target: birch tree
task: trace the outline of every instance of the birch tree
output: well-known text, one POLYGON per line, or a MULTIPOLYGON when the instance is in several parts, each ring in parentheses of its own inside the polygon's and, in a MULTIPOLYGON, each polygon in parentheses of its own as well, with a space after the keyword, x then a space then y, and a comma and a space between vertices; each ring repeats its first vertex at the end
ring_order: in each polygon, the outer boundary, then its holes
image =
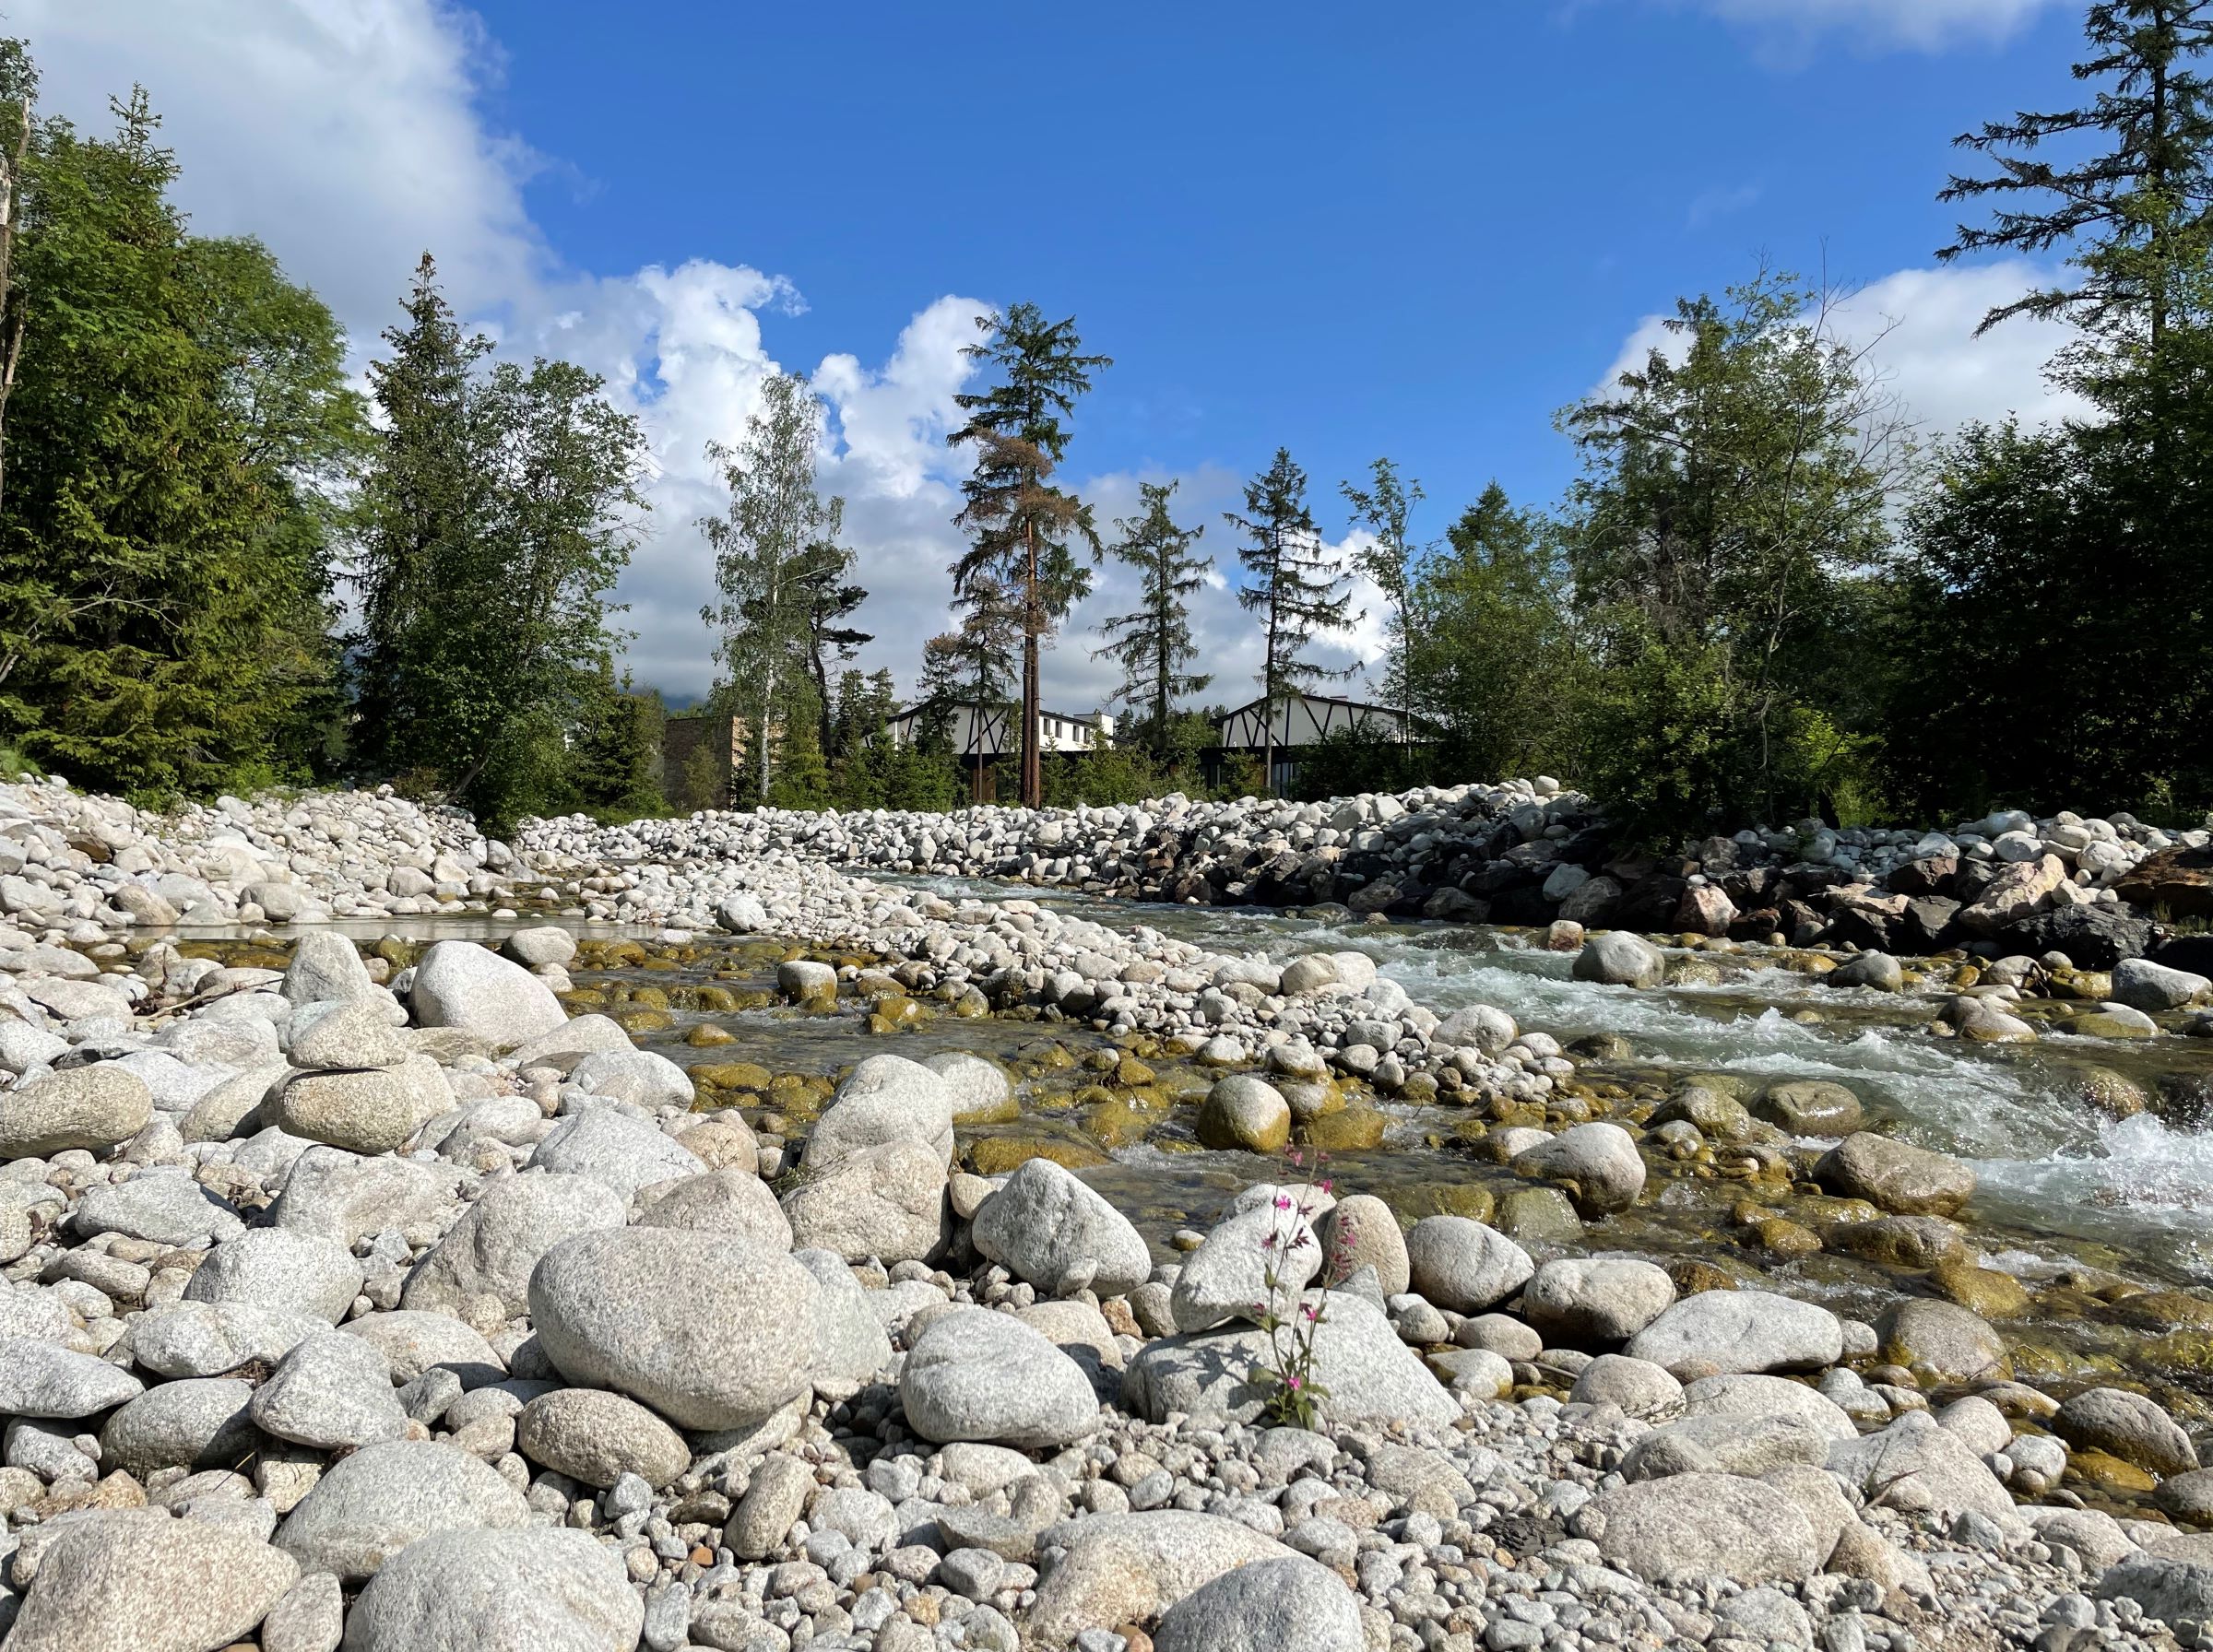
POLYGON ((715 553, 718 601, 702 608, 703 620, 721 631, 714 655, 727 671, 730 696, 750 720, 758 802, 767 803, 772 781, 771 729, 779 716, 790 717, 795 686, 817 692, 818 622, 825 588, 834 592, 838 578, 820 548, 834 546, 842 525, 843 500, 817 492, 815 470, 820 425, 820 407, 805 375, 778 373, 763 382, 762 402, 736 445, 709 442, 707 455, 721 470, 730 499, 724 513, 701 518, 699 525, 715 553))

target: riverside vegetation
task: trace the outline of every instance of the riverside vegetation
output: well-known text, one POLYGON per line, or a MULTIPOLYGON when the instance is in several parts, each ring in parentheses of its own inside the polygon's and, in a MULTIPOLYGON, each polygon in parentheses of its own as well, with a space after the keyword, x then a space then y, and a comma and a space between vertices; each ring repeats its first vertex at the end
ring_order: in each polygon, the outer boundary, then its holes
MULTIPOLYGON (((1339 486, 1335 518, 1287 449, 1257 462, 1239 510, 1207 525, 1156 482, 1127 519, 1102 521, 1070 478, 1081 407, 1110 360, 1035 303, 979 316, 973 381, 953 398, 964 548, 949 571, 954 626, 919 647, 913 741, 882 737, 899 696, 890 672, 858 669, 868 577, 818 477, 826 418, 803 377, 774 377, 753 418, 707 448, 728 499, 700 523, 714 573, 701 642, 723 673, 708 702, 759 733, 740 774, 708 761, 661 796, 655 696, 622 678, 615 588, 639 535, 645 434, 595 376, 561 360, 507 360, 453 312, 426 254, 357 395, 331 315, 256 242, 191 234, 148 99, 127 100, 109 139, 37 115, 35 68, 19 41, 0 52, 0 133, 12 139, 0 225, 0 358, 8 361, 0 521, 0 743, 89 783, 150 799, 339 779, 460 803, 493 825, 580 808, 606 819, 716 805, 941 809, 970 795, 942 715, 956 702, 1016 706, 1024 749, 1005 784, 1024 803, 1123 803, 1199 787, 1209 692, 1233 702, 1249 691, 1201 671, 1190 598, 1225 575, 1261 644, 1256 688, 1272 702, 1346 678, 1360 574, 1382 646, 1359 693, 1404 719, 1405 743, 1359 732, 1300 753, 1298 788, 1316 797, 1549 769, 1587 785, 1619 829, 1655 848, 1806 815, 1838 822, 2092 806, 2172 828, 2213 807, 2213 564, 2205 556, 2213 415, 2213 102, 2202 67, 2213 24, 2201 0, 2101 0, 2087 8, 2083 106, 1986 124, 1964 138, 1978 169, 1942 186, 1971 221, 1943 257, 1994 250, 2063 254, 2053 283, 1997 309, 2074 324, 2048 374, 2082 414, 2038 429, 2006 419, 1929 440, 1891 394, 1851 295, 1771 268, 1675 305, 1647 359, 1558 416, 1582 470, 1550 508, 1492 486, 1425 537, 1423 486, 1386 457, 1339 486), (1101 619, 1094 650, 1119 666, 1123 738, 1113 751, 1047 760, 1035 749, 1043 661, 1107 556, 1137 575, 1132 608, 1101 619), (2036 146, 2062 133, 2075 145, 2060 166, 2036 146)), ((1231 768, 1232 796, 1272 771, 1231 768)))
MULTIPOLYGON (((1709 1648, 2196 1646, 2212 1613, 2213 1295, 2204 1286, 2202 1205, 2156 1181, 2070 1209, 2000 1148, 1938 1151, 1959 1087, 1998 1125, 2188 1131, 2212 1076, 2213 982, 2149 956, 2179 943, 2118 892, 2155 875, 2177 896, 2207 840, 2107 820, 1983 820, 1938 833, 1769 833, 1734 872, 1647 869, 1711 921, 1729 877, 1830 894, 1825 931, 1783 947, 1726 934, 1391 918, 1444 865, 1559 873, 1591 806, 1548 781, 1341 800, 929 817, 725 815, 621 828, 538 820, 505 841, 386 793, 307 794, 154 815, 47 780, 0 790, 0 1580, 8 1650, 459 1652, 490 1645, 736 1649, 1709 1648), (1135 901, 1144 878, 1276 864, 1280 841, 1400 891, 1374 911, 1135 901), (1964 946, 1881 951, 1849 930, 1937 859, 1987 870, 1964 946), (2078 913, 2122 957, 2015 951, 2018 926, 2078 913), (2055 1086, 2001 1092, 2031 1062, 2055 1086)), ((1219 886, 1251 903, 1297 880, 1219 886)))

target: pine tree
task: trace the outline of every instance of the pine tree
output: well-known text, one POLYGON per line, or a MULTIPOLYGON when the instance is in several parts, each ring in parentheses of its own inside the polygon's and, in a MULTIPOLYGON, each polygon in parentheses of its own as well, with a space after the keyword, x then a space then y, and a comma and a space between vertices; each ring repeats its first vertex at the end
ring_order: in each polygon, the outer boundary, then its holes
POLYGON ((358 403, 345 384, 342 336, 325 307, 290 282, 258 242, 195 239, 169 196, 178 171, 142 90, 117 105, 114 137, 87 140, 63 121, 39 122, 28 149, 8 284, 18 372, 6 403, 7 485, 0 527, 0 735, 82 782, 137 789, 204 791, 276 778, 276 763, 304 754, 319 684, 328 668, 328 480, 341 473, 361 431, 358 403))
MULTIPOLYGON (((1974 500, 1985 514, 1976 523, 1934 494, 1916 515, 1923 576, 1911 582, 1918 635, 1944 638, 1950 624, 2013 627, 1970 594, 1983 587, 1981 572, 2001 566, 2028 580, 2006 604, 2013 620, 2041 615, 2064 631, 2029 638, 2032 650, 2096 662, 2104 736, 2082 738, 2112 788, 2101 795, 2157 809, 2184 796, 2213 798, 2213 751, 2203 733, 2213 714, 2213 560, 2204 550, 2213 525, 2213 82, 2202 66, 2213 41, 2213 0, 2101 0, 2086 13, 2087 54, 2073 75, 2094 88, 2081 107, 2053 113, 2023 112, 1959 140, 1997 161, 1994 176, 1952 179, 1940 199, 1993 203, 1989 223, 1962 229, 1946 258, 1984 249, 2069 255, 2065 278, 1992 311, 1984 326, 2016 313, 2066 319, 2081 335, 2053 363, 2053 376, 2095 404, 2099 417, 2067 423, 2055 444, 2038 433, 1970 430, 1945 453, 1946 471, 1959 464, 1957 497, 1974 500), (1994 535, 2034 528, 2038 537, 1991 546, 1974 578, 1952 581, 1959 555, 1994 535), (2081 538, 2089 538, 2095 589, 2070 602, 2079 587, 2081 538), (2065 499, 2069 533, 2045 533, 2053 501, 2065 499)), ((2034 687, 2041 710, 2015 702, 1994 717, 2076 725, 2085 715, 2062 681, 2046 677, 2034 687)), ((1951 796, 1964 795, 1985 755, 1969 751, 1952 767, 1951 796)), ((1911 705, 1899 708, 1900 729, 1919 726, 1911 705)), ((2072 757, 2056 759, 2066 773, 2083 772, 2072 757)))
POLYGON ((441 600, 443 571, 462 560, 479 531, 486 502, 471 377, 492 347, 488 337, 465 334, 438 285, 435 261, 428 252, 421 254, 404 309, 408 320, 383 334, 391 354, 367 369, 372 393, 384 417, 375 459, 366 478, 360 509, 356 570, 361 623, 353 643, 357 679, 354 756, 366 774, 396 775, 422 760, 425 728, 442 714, 432 666, 438 627, 456 620, 441 600))
POLYGON ((727 511, 698 523, 715 552, 719 601, 702 609, 703 619, 721 631, 715 655, 728 672, 729 693, 751 729, 755 797, 765 804, 771 789, 772 752, 779 727, 788 733, 794 689, 822 670, 820 607, 840 599, 834 588, 844 501, 818 495, 814 478, 821 408, 804 375, 777 373, 763 382, 762 404, 737 447, 710 442, 707 456, 721 467, 730 496, 727 511))
POLYGON ((1083 355, 1072 316, 1049 324, 1036 305, 1020 302, 1002 313, 976 318, 983 338, 964 352, 997 368, 1002 382, 982 393, 963 393, 953 398, 970 418, 948 441, 976 448, 975 469, 964 486, 965 505, 954 520, 972 535, 972 548, 953 566, 956 593, 964 594, 981 577, 996 578, 1015 595, 1020 607, 1022 640, 1021 797, 1026 807, 1039 807, 1044 790, 1039 730, 1042 643, 1090 586, 1089 572, 1074 560, 1071 541, 1083 540, 1095 560, 1101 551, 1090 508, 1049 480, 1067 452, 1074 398, 1090 389, 1092 372, 1112 364, 1107 357, 1083 355))
POLYGON ((1320 631, 1343 630, 1358 619, 1352 611, 1348 574, 1327 557, 1306 501, 1307 475, 1281 447, 1271 466, 1245 486, 1246 515, 1225 513, 1225 521, 1247 537, 1237 553, 1249 580, 1237 595, 1242 607, 1263 617, 1264 641, 1262 666, 1256 677, 1261 690, 1263 726, 1262 784, 1274 788, 1275 717, 1293 697, 1319 682, 1348 677, 1358 667, 1327 668, 1308 658, 1305 652, 1320 631))
POLYGON ((497 828, 541 804, 560 782, 564 738, 576 722, 580 692, 618 640, 609 632, 609 594, 631 555, 640 512, 644 437, 637 420, 603 398, 604 381, 575 364, 545 359, 475 371, 490 345, 463 336, 436 286, 435 267, 426 254, 408 302, 408 324, 386 335, 395 354, 370 372, 385 422, 361 500, 359 571, 362 592, 360 709, 364 762, 371 771, 408 774, 470 807, 497 828))
POLYGON ((2094 54, 2073 66, 2077 80, 2103 83, 2086 107, 2056 112, 2024 112, 1960 136, 1955 142, 1996 159, 1995 175, 1952 178, 1938 198, 1945 203, 1995 198, 1994 215, 1987 226, 1960 226, 1956 241, 1937 254, 1944 261, 1992 248, 2036 255, 2062 246, 2074 253, 2075 282, 2033 291, 1987 313, 1982 330, 2015 314, 2065 318, 2098 333, 2119 322, 2140 328, 2156 358, 2181 294, 2177 275, 2203 265, 2213 231, 2213 84, 2189 65, 2213 44, 2213 0, 2101 0, 2089 7, 2084 30, 2094 54), (2056 139, 2070 157, 2055 164, 2036 152, 2056 139), (2104 138, 2110 147, 2082 154, 2075 146, 2085 137, 2104 138), (2023 195, 2042 198, 2030 207, 2007 205, 2023 195))
POLYGON ((822 750, 830 738, 830 663, 847 661, 874 637, 846 622, 868 597, 866 589, 847 580, 855 561, 855 552, 836 543, 834 533, 807 547, 795 572, 805 612, 807 666, 813 690, 817 735, 815 761, 820 764, 822 750))
POLYGON ((1111 554, 1140 572, 1142 608, 1103 621, 1101 630, 1109 641, 1094 655, 1118 659, 1125 675, 1117 698, 1145 716, 1144 734, 1162 762, 1168 761, 1174 701, 1181 695, 1198 692, 1213 680, 1210 674, 1192 674, 1184 668, 1198 655, 1189 620, 1187 600, 1201 587, 1212 559, 1191 553, 1204 529, 1180 527, 1168 511, 1176 483, 1141 485, 1142 516, 1116 521, 1120 537, 1111 554))
POLYGON ((1386 694, 1410 724, 1411 718, 1408 666, 1413 549, 1408 537, 1411 510, 1426 497, 1418 481, 1402 478, 1391 459, 1379 457, 1371 463, 1371 484, 1364 488, 1347 480, 1341 489, 1354 513, 1355 525, 1367 530, 1371 541, 1357 553, 1356 565, 1379 587, 1389 607, 1385 629, 1390 650, 1385 671, 1386 694))

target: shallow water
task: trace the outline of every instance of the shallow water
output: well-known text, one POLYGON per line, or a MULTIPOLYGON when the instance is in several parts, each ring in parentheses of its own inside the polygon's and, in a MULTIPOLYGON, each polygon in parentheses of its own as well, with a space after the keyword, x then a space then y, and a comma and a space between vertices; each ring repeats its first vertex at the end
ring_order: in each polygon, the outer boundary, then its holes
POLYGON ((2130 1261, 2153 1278, 2213 1283, 2213 1131, 2174 1127, 2150 1114, 2112 1122, 2070 1092, 2083 1066, 2108 1066, 2148 1084, 2163 1073, 2213 1074, 2213 1041, 2163 1037, 2155 1041, 2102 1041, 2054 1035, 2034 1045, 1976 1045, 1923 1032, 1935 1001, 1925 997, 1824 988, 1790 968, 1756 966, 1722 987, 1673 987, 1639 991, 1573 981, 1572 958, 1494 929, 1437 924, 1335 925, 1253 909, 1136 905, 966 879, 912 879, 951 898, 1024 898, 1126 929, 1139 923, 1213 950, 1287 959, 1308 950, 1354 949, 1366 952, 1416 1001, 1441 1013, 1472 1003, 1490 1003, 1566 1043, 1592 1032, 1623 1034, 1663 1072, 1727 1072, 1762 1082, 1818 1078, 1846 1084, 1899 1137, 1972 1162, 1981 1179, 1970 1225, 2000 1230, 2051 1262, 2089 1256, 2101 1267, 2130 1261), (1814 1024, 1790 1018, 1808 1009, 1826 1018, 1814 1024))
MULTIPOLYGON (((1128 933, 1143 927, 1214 950, 1285 959, 1313 950, 1359 949, 1417 1002, 1439 1012, 1485 1001, 1565 1043, 1596 1032, 1626 1036, 1635 1053, 1627 1062, 1586 1064, 1578 1077, 1657 1093, 1691 1073, 1732 1073, 1754 1083, 1820 1078, 1850 1086, 1884 1129, 1974 1163, 1981 1184, 1964 1220, 1986 1260, 2039 1288, 2079 1264, 2159 1287, 2213 1285, 2213 1133, 2144 1115, 2112 1122, 2078 1097, 2082 1068, 2108 1066, 2148 1086, 2165 1075, 2213 1075, 2213 1041, 2175 1038, 2124 1043, 2048 1035, 2036 1045, 1987 1046, 1936 1037, 1925 1031, 1938 997, 1834 990, 1753 953, 1710 954, 1726 976, 1721 985, 1633 991, 1573 981, 1570 956, 1543 950, 1525 934, 1446 925, 1338 923, 1260 910, 1143 905, 970 879, 882 879, 957 900, 1026 900, 1128 933)), ((955 1048, 991 1056, 1022 1076, 1023 1120, 963 1135, 1014 1132, 1089 1147, 1079 1091, 1093 1076, 1064 1064, 1111 1044, 1105 1033, 1057 1018, 964 1020, 934 1012, 915 1028, 874 1037, 860 1006, 845 999, 836 1014, 674 1009, 669 1026, 640 1039, 685 1065, 747 1059, 779 1071, 827 1077, 878 1050, 918 1057, 955 1048), (701 1021, 730 1032, 733 1043, 693 1047, 682 1040, 701 1021)), ((1874 1313, 1915 1277, 1829 1252, 1785 1264, 1742 1247, 1730 1209, 1749 1188, 1724 1176, 1692 1177, 1663 1165, 1639 1206, 1591 1230, 1590 1244, 1708 1258, 1852 1312, 1874 1313)), ((1231 1192, 1282 1167, 1197 1147, 1189 1103, 1165 1110, 1142 1140, 1082 1174, 1136 1220, 1163 1253, 1175 1228, 1206 1222, 1231 1192)), ((1379 1150, 1339 1156, 1334 1174, 1416 1217, 1473 1183, 1499 1196, 1522 1184, 1453 1139, 1468 1111, 1383 1099, 1390 1129, 1379 1150)), ((774 958, 763 948, 701 938, 707 950, 681 969, 577 971, 579 985, 771 987, 774 958)), ((2094 1352, 2128 1349, 2096 1301, 2062 1280, 2019 1329, 2094 1352)), ((441 916, 337 926, 360 938, 488 938, 545 920, 441 916)), ((1203 1092, 1205 1076, 1183 1062, 1153 1060, 1167 1092, 1188 1100, 1203 1092)), ((586 925, 579 936, 651 938, 652 930, 586 925)))

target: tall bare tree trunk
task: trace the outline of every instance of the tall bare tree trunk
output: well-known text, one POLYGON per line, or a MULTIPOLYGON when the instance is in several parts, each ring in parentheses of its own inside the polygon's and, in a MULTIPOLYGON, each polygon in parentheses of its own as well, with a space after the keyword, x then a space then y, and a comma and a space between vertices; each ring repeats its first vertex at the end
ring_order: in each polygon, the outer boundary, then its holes
POLYGON ((754 736, 758 744, 758 802, 764 807, 767 803, 770 785, 769 719, 775 698, 778 674, 773 664, 766 672, 754 736))
POLYGON ((1279 607, 1272 593, 1263 666, 1263 758, 1262 794, 1272 796, 1275 790, 1273 759, 1275 746, 1273 722, 1277 688, 1277 636, 1279 607))
POLYGON ((1042 765, 1039 747, 1041 683, 1037 549, 1034 526, 1025 526, 1026 577, 1025 591, 1020 795, 1023 806, 1034 809, 1042 806, 1042 765))
POLYGON ((24 301, 12 284, 12 255, 17 233, 21 186, 31 127, 30 106, 28 94, 20 107, 20 122, 10 150, 0 158, 0 502, 5 498, 5 420, 6 405, 16 381, 25 331, 24 301))

